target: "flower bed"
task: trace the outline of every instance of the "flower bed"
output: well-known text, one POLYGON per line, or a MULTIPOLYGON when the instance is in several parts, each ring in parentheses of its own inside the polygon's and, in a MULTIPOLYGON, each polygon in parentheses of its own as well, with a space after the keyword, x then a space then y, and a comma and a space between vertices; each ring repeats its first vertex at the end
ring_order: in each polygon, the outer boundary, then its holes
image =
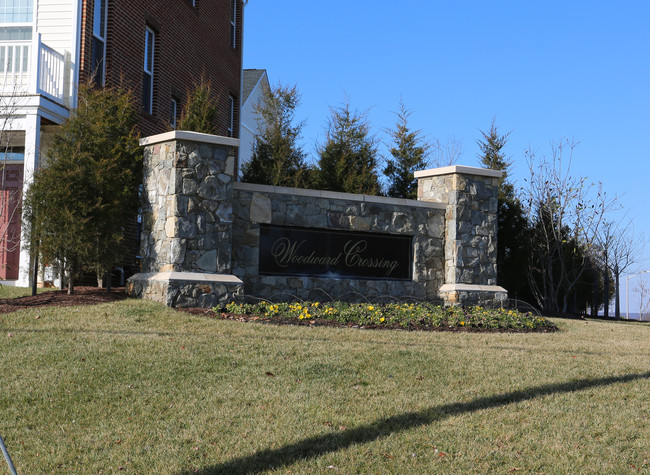
POLYGON ((223 317, 228 318, 277 323, 316 325, 332 325, 413 330, 496 331, 543 332, 556 331, 557 327, 545 318, 528 313, 522 313, 515 310, 493 309, 478 306, 467 308, 442 306, 424 303, 357 304, 341 302, 304 302, 282 303, 259 302, 254 304, 229 303, 225 309, 214 311, 223 317))

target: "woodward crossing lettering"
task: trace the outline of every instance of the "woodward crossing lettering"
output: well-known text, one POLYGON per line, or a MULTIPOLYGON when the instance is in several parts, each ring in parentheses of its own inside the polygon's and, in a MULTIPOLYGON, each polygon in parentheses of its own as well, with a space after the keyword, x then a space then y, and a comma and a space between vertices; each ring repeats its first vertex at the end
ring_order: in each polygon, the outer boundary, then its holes
POLYGON ((260 275, 297 275, 341 278, 411 280, 412 247, 412 236, 339 231, 266 225, 261 225, 259 255, 260 275))

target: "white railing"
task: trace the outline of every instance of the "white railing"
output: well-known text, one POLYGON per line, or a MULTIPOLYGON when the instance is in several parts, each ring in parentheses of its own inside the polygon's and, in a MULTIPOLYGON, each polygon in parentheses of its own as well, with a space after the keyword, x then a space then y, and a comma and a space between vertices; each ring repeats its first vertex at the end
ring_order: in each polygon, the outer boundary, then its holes
POLYGON ((40 42, 40 35, 38 35, 39 39, 39 47, 38 76, 38 93, 50 96, 60 102, 62 102, 64 97, 64 74, 65 60, 64 56, 56 51, 40 42))
POLYGON ((39 94, 44 95, 62 104, 64 99, 64 78, 65 60, 64 56, 41 42, 40 34, 36 34, 32 41, 22 41, 0 42, 0 94, 39 94), (37 56, 32 55, 33 51, 38 51, 37 56))
POLYGON ((14 42, 0 42, 0 76, 3 94, 10 93, 25 93, 29 92, 30 80, 29 74, 30 68, 30 54, 32 47, 32 41, 16 41, 14 42))

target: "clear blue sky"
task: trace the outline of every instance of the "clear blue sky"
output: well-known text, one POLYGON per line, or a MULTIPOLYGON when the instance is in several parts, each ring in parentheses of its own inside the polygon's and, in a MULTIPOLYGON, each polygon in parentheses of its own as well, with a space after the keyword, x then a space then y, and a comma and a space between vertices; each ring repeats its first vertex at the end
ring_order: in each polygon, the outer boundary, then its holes
MULTIPOLYGON (((296 119, 307 121, 303 133, 304 150, 315 160, 315 144, 322 143, 330 106, 338 106, 348 97, 353 109, 370 112, 368 116, 373 132, 387 143, 385 129, 394 127, 400 97, 412 112, 410 126, 444 142, 452 136, 463 143, 463 153, 457 164, 478 166, 476 141, 494 118, 501 132, 512 132, 505 151, 514 163, 512 174, 516 186, 523 186, 528 171, 523 152, 530 147, 541 155, 550 154, 550 143, 566 136, 580 142, 573 157, 572 175, 588 177, 611 195, 618 195, 627 215, 634 219, 635 232, 650 238, 650 26, 650 1, 503 1, 359 0, 295 1, 250 0, 245 10, 244 67, 266 69, 272 84, 296 85, 303 97, 296 119)), ((639 269, 650 269, 650 249, 647 245, 639 269)), ((621 311, 625 312, 625 287, 623 283, 621 311)))

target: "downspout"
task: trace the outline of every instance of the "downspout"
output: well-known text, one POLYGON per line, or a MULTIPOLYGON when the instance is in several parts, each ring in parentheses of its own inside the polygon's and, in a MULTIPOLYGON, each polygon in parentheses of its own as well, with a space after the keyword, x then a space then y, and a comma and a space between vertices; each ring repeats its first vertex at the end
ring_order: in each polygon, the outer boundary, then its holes
POLYGON ((81 20, 82 16, 83 0, 78 0, 73 3, 73 18, 74 24, 73 28, 72 49, 71 56, 74 61, 72 65, 73 70, 70 87, 70 109, 74 109, 77 107, 78 99, 78 88, 80 73, 80 63, 81 49, 82 29, 81 20))

